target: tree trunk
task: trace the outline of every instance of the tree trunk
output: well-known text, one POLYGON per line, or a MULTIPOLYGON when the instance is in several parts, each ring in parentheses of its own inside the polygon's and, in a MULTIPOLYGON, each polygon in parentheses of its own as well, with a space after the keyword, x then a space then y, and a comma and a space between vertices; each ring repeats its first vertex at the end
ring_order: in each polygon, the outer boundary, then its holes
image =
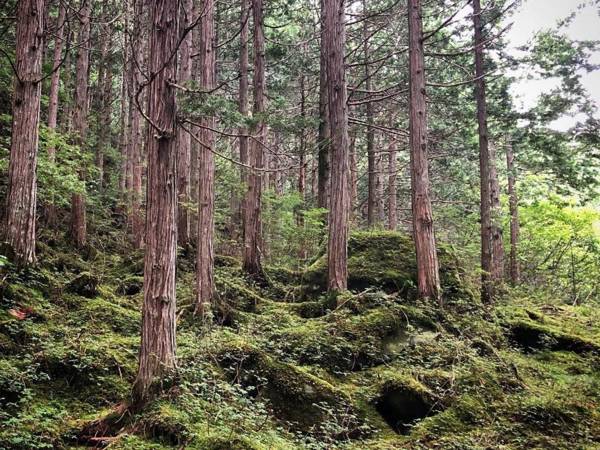
MULTIPOLYGON (((199 172, 199 180, 198 191, 199 195, 198 214, 197 270, 197 289, 196 312, 202 316, 210 309, 210 305, 214 298, 215 287, 214 279, 214 204, 215 188, 214 184, 215 170, 214 154, 215 138, 214 132, 207 128, 215 129, 215 117, 202 117, 202 123, 206 128, 201 129, 201 140, 206 147, 200 147, 198 164, 199 172)), ((202 13, 200 45, 201 89, 207 91, 214 89, 216 82, 216 54, 214 21, 215 5, 214 0, 204 0, 202 13)))
POLYGON ((348 125, 347 96, 344 59, 345 47, 345 2, 341 0, 323 0, 325 7, 325 23, 324 44, 326 57, 325 62, 327 77, 327 91, 329 115, 329 121, 331 133, 331 185, 328 240, 328 289, 331 293, 347 290, 347 248, 349 209, 348 163, 348 125))
MULTIPOLYGON (((250 9, 249 0, 241 0, 240 23, 240 40, 239 73, 240 77, 239 86, 239 111, 243 118, 247 118, 249 110, 248 105, 249 79, 248 81, 248 51, 249 29, 249 13, 250 9)), ((248 163, 248 138, 245 136, 248 130, 244 123, 238 130, 240 135, 239 140, 239 150, 240 162, 246 166, 248 163)), ((246 170, 240 166, 240 180, 243 188, 247 190, 247 177, 246 170)), ((245 221, 246 214, 243 200, 240 206, 242 221, 245 221)))
POLYGON ((410 111, 409 116, 411 179, 413 227, 417 265, 418 290, 420 298, 429 298, 441 301, 441 294, 438 262, 431 204, 428 159, 427 117, 426 110, 426 91, 423 41, 421 0, 408 0, 409 32, 409 83, 410 87, 409 106, 410 111))
MULTIPOLYGON (((379 176, 375 151, 375 130, 373 127, 373 104, 367 100, 365 113, 367 128, 366 135, 366 139, 368 170, 367 216, 367 225, 371 228, 377 226, 379 222, 378 218, 377 197, 377 185, 379 176)), ((372 88, 370 69, 368 62, 369 54, 369 33, 367 15, 367 1, 363 0, 363 56, 365 84, 365 91, 370 92, 372 88)))
POLYGON ((385 222, 385 195, 384 162, 384 156, 382 152, 377 152, 377 160, 376 169, 377 173, 376 182, 376 187, 375 191, 376 195, 375 202, 376 208, 377 226, 382 226, 385 222))
MULTIPOLYGON (((190 240, 190 219, 189 208, 190 196, 191 152, 191 137, 188 132, 179 126, 177 138, 177 181, 178 203, 178 224, 177 228, 178 232, 178 245, 185 248, 189 246, 190 240)), ((180 54, 180 62, 178 83, 185 85, 192 79, 192 62, 191 58, 192 50, 192 34, 190 31, 183 40, 179 48, 180 54)), ((181 25, 187 27, 191 24, 194 19, 193 14, 193 0, 184 0, 182 3, 181 14, 181 25)), ((203 15, 207 12, 203 10, 203 15)))
POLYGON ((248 175, 248 187, 245 199, 244 246, 243 265, 244 270, 251 275, 259 278, 263 277, 261 258, 261 236, 262 232, 261 213, 262 174, 259 170, 263 168, 263 150, 262 145, 264 141, 266 127, 262 116, 265 110, 265 59, 262 0, 252 0, 254 27, 254 79, 253 94, 254 98, 253 115, 255 120, 251 132, 256 138, 251 141, 249 149, 249 165, 259 171, 253 170, 248 175))
POLYGON ((14 252, 17 265, 28 265, 35 262, 36 226, 36 201, 37 189, 36 170, 38 145, 41 90, 41 74, 43 47, 44 22, 44 0, 23 0, 18 2, 16 34, 16 59, 15 63, 16 77, 14 88, 11 145, 8 179, 7 208, 7 222, 6 237, 14 252))
POLYGON ((475 93, 477 109, 480 161, 480 207, 481 243, 482 295, 482 302, 489 303, 493 298, 493 286, 491 280, 492 267, 491 224, 490 173, 487 121, 487 114, 484 73, 483 48, 484 43, 482 32, 480 0, 473 0, 473 15, 475 50, 475 93))
MULTIPOLYGON (((82 153, 86 153, 86 139, 88 124, 88 86, 90 45, 89 41, 90 31, 91 0, 82 0, 79 13, 80 25, 78 44, 78 50, 76 66, 76 82, 73 106, 73 125, 75 137, 75 143, 79 146, 82 153)), ((86 217, 86 202, 84 193, 73 193, 71 208, 71 234, 75 245, 78 249, 84 246, 87 238, 86 217)), ((80 180, 85 180, 85 173, 82 167, 79 172, 80 180)))
POLYGON ((357 209, 358 197, 358 171, 357 162, 356 139, 356 132, 349 132, 350 147, 349 150, 349 168, 350 198, 349 213, 352 221, 357 221, 358 219, 357 209))
POLYGON ((153 3, 149 63, 149 73, 155 75, 149 86, 148 103, 148 115, 152 129, 147 135, 148 161, 146 233, 146 245, 144 275, 144 299, 142 321, 142 330, 138 372, 133 391, 134 403, 143 404, 155 394, 158 387, 157 382, 172 373, 175 367, 176 341, 175 337, 176 317, 175 275, 176 271, 176 164, 176 113, 175 90, 168 82, 177 78, 176 59, 172 57, 178 41, 178 0, 157 0, 153 3))
POLYGON ((502 219, 502 211, 500 199, 500 190, 497 170, 496 165, 496 161, 495 144, 489 143, 490 167, 490 198, 491 204, 492 242, 492 280, 496 283, 501 282, 504 277, 504 251, 503 242, 502 219))
POLYGON ((330 196, 329 190, 330 186, 330 173, 331 155, 330 157, 331 133, 328 96, 328 80, 326 68, 327 51, 324 43, 326 31, 325 26, 325 2, 328 0, 321 0, 321 26, 320 67, 319 90, 319 124, 317 141, 318 157, 318 182, 317 207, 328 209, 330 196))
POLYGON ((397 229, 398 218, 397 215, 397 159, 397 142, 395 137, 391 135, 389 144, 388 163, 388 229, 394 231, 397 229))
POLYGON ((510 137, 506 141, 506 154, 508 177, 508 187, 510 218, 510 275, 512 284, 517 285, 520 281, 520 269, 518 259, 518 244, 520 228, 518 210, 518 199, 516 187, 516 170, 514 162, 515 158, 510 137))
MULTIPOLYGON (((66 16, 66 9, 63 4, 59 4, 59 12, 57 20, 56 34, 54 40, 53 63, 52 67, 54 71, 51 76, 50 88, 48 102, 48 128, 54 132, 57 126, 59 93, 60 83, 60 66, 62 59, 64 27, 66 16)), ((47 223, 52 226, 55 226, 57 222, 57 210, 52 200, 46 207, 47 223)), ((56 149, 52 146, 48 146, 48 152, 49 162, 53 165, 55 162, 56 149)))
POLYGON ((142 37, 142 24, 144 5, 144 0, 134 0, 133 17, 133 24, 131 48, 138 50, 130 55, 131 60, 129 65, 131 89, 130 96, 130 103, 128 149, 127 153, 128 163, 126 186, 129 200, 129 213, 128 218, 130 223, 132 242, 135 248, 143 247, 144 234, 143 229, 142 193, 143 161, 142 150, 143 140, 141 120, 142 118, 135 97, 140 85, 144 81, 139 67, 144 65, 144 58, 147 48, 142 37))

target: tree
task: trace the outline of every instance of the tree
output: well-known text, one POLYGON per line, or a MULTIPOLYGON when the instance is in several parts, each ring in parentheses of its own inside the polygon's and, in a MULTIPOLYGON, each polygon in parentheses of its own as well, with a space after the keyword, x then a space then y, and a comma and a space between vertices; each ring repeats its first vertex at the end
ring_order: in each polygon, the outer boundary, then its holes
MULTIPOLYGON (((79 31, 76 67, 75 93, 73 103, 73 125, 75 137, 75 142, 79 147, 81 153, 85 152, 88 123, 88 89, 90 48, 89 44, 91 27, 90 21, 91 9, 91 0, 82 0, 79 14, 80 27, 79 31)), ((75 247, 80 248, 84 246, 87 238, 86 205, 85 193, 77 192, 72 194, 71 209, 71 234, 75 247)), ((85 180, 85 167, 79 169, 80 179, 85 180)))
POLYGON ((254 26, 253 33, 254 48, 253 125, 250 132, 253 138, 250 142, 248 160, 251 169, 247 177, 248 186, 244 202, 244 244, 243 267, 246 272, 260 279, 263 275, 261 259, 261 236, 262 232, 261 209, 263 156, 263 144, 266 133, 266 127, 263 116, 265 111, 265 57, 262 0, 252 0, 254 26))
MULTIPOLYGON (((189 212, 190 194, 191 152, 191 135, 181 127, 178 128, 177 145, 177 182, 178 202, 177 227, 178 245, 185 248, 190 244, 190 216, 189 212)), ((178 82, 184 84, 192 79, 192 33, 187 33, 182 41, 179 49, 180 55, 179 77, 178 82)), ((193 0, 186 0, 182 3, 181 12, 181 20, 182 26, 189 27, 193 21, 193 0)), ((202 13, 207 14, 206 9, 209 7, 205 4, 202 13)))
POLYGON ((500 191, 499 182, 496 164, 496 149, 494 144, 490 143, 489 149, 490 161, 490 191, 491 213, 491 222, 492 256, 492 268, 491 277, 495 285, 499 283, 504 279, 504 252, 502 226, 501 220, 502 210, 500 200, 500 191))
POLYGON ((518 204, 518 199, 516 187, 516 170, 514 162, 514 155, 511 138, 507 136, 506 143, 506 155, 508 178, 508 188, 510 219, 510 277, 512 285, 517 285, 520 281, 520 270, 518 258, 519 223, 518 204))
MULTIPOLYGON (((48 128, 56 131, 58 116, 59 92, 63 45, 63 41, 66 18, 66 9, 65 5, 61 3, 59 7, 59 13, 57 19, 53 53, 53 72, 51 76, 50 90, 48 97, 48 128)), ((57 220, 56 214, 57 214, 55 205, 51 203, 46 206, 47 222, 52 225, 55 225, 57 220)), ((55 159, 56 150, 53 146, 49 146, 48 149, 49 162, 54 163, 55 159)))
POLYGON ((345 42, 345 2, 337 0, 323 0, 325 16, 325 30, 323 44, 325 48, 325 65, 327 77, 327 90, 331 141, 330 146, 331 164, 330 209, 328 221, 328 245, 327 249, 328 273, 328 290, 333 292, 347 290, 347 247, 349 212, 348 153, 348 126, 347 93, 344 62, 345 42))
POLYGON ((23 265, 35 263, 36 225, 36 206, 37 186, 36 171, 39 134, 39 125, 41 90, 41 78, 44 26, 44 0, 23 0, 18 3, 17 13, 15 79, 13 103, 13 114, 10 157, 8 177, 7 212, 7 220, 6 237, 14 252, 16 263, 23 265))
MULTIPOLYGON (((196 312, 202 315, 213 300, 215 288, 214 283, 214 227, 215 189, 214 185, 215 169, 214 152, 215 140, 215 120, 214 116, 202 117, 201 138, 202 146, 199 150, 198 160, 199 175, 198 194, 199 192, 198 213, 197 266, 197 291, 196 312)), ((204 0, 201 23, 200 50, 200 66, 202 70, 200 89, 209 92, 215 88, 216 80, 216 52, 214 26, 214 18, 215 4, 214 0, 204 0)))
POLYGON ((480 215, 482 288, 482 301, 489 303, 493 298, 493 286, 491 281, 492 267, 492 234, 491 211, 490 176, 490 160, 488 138, 487 113, 485 86, 483 51, 484 41, 482 32, 481 9, 480 0, 473 0, 474 49, 475 61, 475 94, 477 106, 478 135, 479 139, 480 179, 480 215))
POLYGON ((325 37, 326 32, 325 25, 325 0, 321 0, 321 27, 320 31, 321 39, 321 43, 319 52, 320 56, 319 79, 319 123, 317 141, 318 156, 317 189, 317 206, 321 208, 328 208, 329 204, 330 167, 331 161, 330 152, 331 130, 329 120, 328 85, 328 81, 326 69, 326 60, 327 56, 326 52, 325 37))
POLYGON ((395 231, 398 223, 397 206, 397 142, 395 137, 391 136, 389 141, 388 160, 388 229, 395 231))
POLYGON ((411 183, 413 228, 417 265, 418 290, 421 297, 441 301, 439 270, 433 222, 432 206, 430 197, 428 151, 427 122, 425 88, 425 74, 423 44, 422 17, 421 0, 408 0, 409 47, 409 85, 410 89, 409 108, 411 183))
POLYGON ((151 131, 147 135, 148 163, 147 190, 146 247, 144 266, 144 301, 143 305, 141 341, 138 372, 133 391, 134 402, 142 404, 154 395, 157 387, 156 382, 169 375, 175 367, 176 361, 175 317, 176 309, 175 281, 176 265, 176 208, 177 202, 175 181, 176 129, 176 115, 175 88, 170 84, 177 74, 176 58, 171 57, 175 54, 178 38, 178 0, 156 0, 151 11, 152 25, 150 41, 149 68, 151 75, 149 82, 147 115, 151 131))

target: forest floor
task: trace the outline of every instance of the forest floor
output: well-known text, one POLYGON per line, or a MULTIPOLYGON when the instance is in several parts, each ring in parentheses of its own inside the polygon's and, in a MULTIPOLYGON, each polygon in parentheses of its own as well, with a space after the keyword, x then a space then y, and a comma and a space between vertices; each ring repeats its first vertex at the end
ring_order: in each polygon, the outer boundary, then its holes
POLYGON ((334 300, 323 293, 325 275, 322 257, 303 273, 269 267, 263 287, 246 280, 235 258, 217 257, 217 287, 222 306, 215 312, 214 325, 202 325, 192 313, 194 276, 193 259, 181 254, 178 263, 178 373, 163 386, 163 394, 139 413, 120 413, 135 377, 139 339, 143 261, 141 253, 120 254, 115 250, 66 251, 62 240, 49 237, 39 247, 39 265, 34 269, 18 272, 8 267, 3 268, 0 303, 0 449, 83 448, 107 446, 112 449, 422 449, 600 449, 600 310, 595 306, 571 306, 512 292, 492 306, 482 307, 466 273, 448 248, 440 249, 446 303, 444 308, 414 300, 414 269, 411 242, 399 233, 354 233, 350 242, 350 293, 334 300), (106 416, 112 418, 110 427, 102 428, 106 416))

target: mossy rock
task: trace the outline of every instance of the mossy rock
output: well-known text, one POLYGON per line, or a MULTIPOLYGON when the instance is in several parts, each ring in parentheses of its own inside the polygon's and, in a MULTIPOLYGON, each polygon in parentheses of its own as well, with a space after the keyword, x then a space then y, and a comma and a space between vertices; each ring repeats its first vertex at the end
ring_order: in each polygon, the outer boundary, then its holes
POLYGON ((351 400, 347 395, 333 387, 330 383, 317 377, 294 365, 278 362, 257 348, 243 341, 229 342, 220 350, 218 358, 221 364, 234 380, 245 386, 250 395, 263 396, 268 399, 275 413, 276 417, 296 430, 304 432, 316 432, 330 414, 340 418, 347 417, 353 417, 356 422, 354 425, 357 429, 361 426, 356 417, 348 414, 354 410, 351 400))
POLYGON ((79 275, 67 284, 66 289, 67 291, 84 297, 91 298, 95 297, 98 293, 98 289, 99 279, 94 275, 88 272, 84 272, 79 275))
POLYGON ((531 320, 516 320, 508 324, 508 335, 510 340, 527 351, 545 349, 556 351, 571 351, 579 354, 584 353, 593 353, 600 354, 600 345, 593 341, 577 335, 567 333, 531 320))
POLYGON ((143 277, 137 276, 130 276, 120 281, 116 289, 116 293, 119 295, 130 296, 135 295, 141 292, 143 288, 143 277))
MULTIPOLYGON (((413 241, 410 236, 392 231, 356 231, 349 236, 348 245, 348 289, 355 291, 361 291, 368 288, 378 288, 388 292, 398 292, 405 295, 412 296, 416 295, 417 278, 416 259, 413 241)), ((458 297, 470 300, 475 298, 473 289, 468 285, 466 273, 461 267, 451 248, 443 245, 438 248, 438 255, 440 263, 440 274, 443 293, 445 297, 454 298, 458 297)), ((327 275, 326 256, 322 254, 302 275, 302 284, 307 295, 322 292, 326 289, 327 275)))

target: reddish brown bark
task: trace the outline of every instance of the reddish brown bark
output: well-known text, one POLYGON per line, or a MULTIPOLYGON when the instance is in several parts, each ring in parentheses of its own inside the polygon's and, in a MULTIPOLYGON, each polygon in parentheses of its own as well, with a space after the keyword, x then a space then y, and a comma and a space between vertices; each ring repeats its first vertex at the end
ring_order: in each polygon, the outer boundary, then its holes
MULTIPOLYGON (((178 203, 178 245, 185 248, 190 244, 190 216, 189 212, 190 192, 191 156, 191 137, 187 131, 180 127, 178 129, 177 142, 177 181, 178 203)), ((192 33, 188 33, 183 40, 179 48, 180 56, 179 78, 178 79, 179 83, 184 85, 192 79, 192 33)), ((193 0, 184 0, 182 4, 181 13, 181 26, 189 27, 193 20, 193 0)), ((202 8, 206 8, 205 4, 202 8)))
MULTIPOLYGON (((249 90, 248 69, 249 64, 248 59, 249 21, 249 7, 248 0, 241 0, 240 27, 241 25, 240 38, 239 73, 240 77, 239 86, 239 112, 245 119, 248 115, 248 94, 249 90)), ((244 124, 239 129, 239 153, 241 164, 248 164, 248 139, 246 136, 248 130, 244 124)), ((241 167, 240 172, 241 180, 243 184, 246 182, 246 175, 245 170, 241 167)), ((242 203, 242 210, 244 207, 242 203)), ((245 214, 242 212, 242 216, 245 214)))
POLYGON ((356 140, 356 136, 355 132, 350 132, 349 137, 350 140, 349 157, 350 201, 349 212, 352 221, 358 220, 356 211, 358 200, 358 170, 357 163, 356 140))
POLYGON ((518 209, 518 197, 516 187, 516 169, 514 161, 515 159, 510 138, 507 138, 506 146, 506 154, 508 177, 508 192, 509 198, 510 220, 510 276, 512 285, 517 285, 520 281, 520 268, 518 258, 518 244, 520 228, 518 209))
POLYGON ((500 199, 500 190, 496 164, 495 144, 489 143, 490 167, 490 190, 491 212, 491 221, 492 231, 491 235, 492 243, 492 269, 491 276, 495 284, 502 281, 504 277, 504 253, 502 223, 502 211, 500 199))
POLYGON ((389 144, 388 161, 388 230, 396 230, 398 221, 397 212, 397 142, 394 136, 391 136, 389 144))
MULTIPOLYGON (((62 59, 64 28, 66 13, 66 9, 62 3, 59 6, 59 13, 57 18, 55 35, 54 39, 53 60, 53 72, 51 76, 50 90, 48 96, 48 128, 55 131, 57 126, 60 79, 60 67, 62 59)), ((46 206, 46 215, 47 223, 52 226, 56 225, 57 221, 57 212, 56 207, 51 200, 46 206)), ((49 160, 53 164, 55 161, 56 150, 52 145, 47 148, 49 160)))
POLYGON ((409 42, 409 118, 412 208, 413 222, 413 234, 415 245, 417 265, 418 293, 420 297, 433 299, 441 301, 441 293, 439 275, 439 271, 430 194, 427 127, 425 70, 424 61, 421 0, 408 0, 409 42))
POLYGON ((39 125, 41 90, 41 71, 43 50, 44 4, 43 0, 23 0, 18 2, 16 34, 16 59, 15 63, 16 75, 13 100, 13 114, 10 157, 8 177, 7 210, 7 220, 6 237, 14 252, 16 261, 20 265, 28 265, 35 262, 36 226, 36 201, 37 189, 36 170, 39 135, 39 125))
MULTIPOLYGON (((75 94, 73 104, 73 129, 75 137, 75 142, 80 148, 80 152, 86 152, 86 140, 88 125, 88 87, 90 46, 89 42, 90 30, 91 0, 82 0, 79 15, 80 27, 78 41, 78 49, 76 67, 75 94)), ((71 205, 71 233, 75 247, 81 248, 85 245, 87 237, 85 193, 73 193, 71 205)), ((80 179, 85 181, 85 173, 83 167, 79 172, 80 179)))
POLYGON ((483 302, 488 303, 493 300, 493 286, 491 280, 492 265, 491 226, 490 172, 487 121, 487 110, 485 88, 483 52, 484 40, 482 34, 481 11, 480 0, 473 0, 473 15, 475 50, 474 51, 476 80, 475 85, 475 95, 477 106, 477 116, 478 126, 480 162, 480 200, 481 248, 482 290, 481 294, 483 302))
MULTIPOLYGON (((252 0, 252 4, 254 24, 253 36, 254 44, 254 78, 253 95, 254 99, 253 114, 255 121, 250 134, 256 136, 250 143, 249 149, 248 162, 252 168, 262 169, 264 160, 262 144, 265 137, 266 127, 262 116, 265 110, 265 57, 263 19, 263 7, 262 0, 252 0)), ((246 272, 260 279, 263 275, 261 259, 261 244, 262 224, 261 213, 262 175, 260 171, 252 170, 247 177, 248 186, 244 203, 245 214, 244 227, 244 244, 243 267, 246 272)))
MULTIPOLYGON (((209 129, 215 129, 215 117, 202 117, 201 140, 206 147, 199 147, 199 158, 198 162, 199 176, 198 192, 199 196, 198 213, 197 268, 197 287, 196 312, 203 315, 210 309, 210 305, 214 298, 215 287, 214 282, 214 224, 215 166, 214 155, 215 137, 214 132, 209 129)), ((206 91, 214 89, 216 82, 216 54, 214 21, 215 5, 214 0, 204 0, 201 23, 200 52, 201 79, 200 88, 206 91)))
POLYGON ((139 368, 133 391, 134 403, 142 404, 152 397, 158 387, 158 382, 174 370, 176 362, 175 316, 176 310, 175 280, 176 268, 176 165, 176 111, 175 92, 169 81, 175 79, 177 73, 176 58, 171 57, 175 51, 178 38, 178 0, 157 0, 153 3, 149 61, 149 68, 153 78, 149 86, 147 115, 151 123, 151 131, 147 134, 148 162, 146 236, 146 246, 144 270, 144 297, 139 368))
POLYGON ((317 141, 318 156, 317 201, 317 206, 321 208, 329 208, 330 168, 331 160, 330 151, 331 131, 329 114, 328 91, 328 81, 326 67, 327 52, 325 42, 325 0, 321 0, 321 26, 320 67, 319 90, 319 123, 317 141))
POLYGON ((328 239, 328 289, 331 293, 347 290, 347 250, 349 206, 348 165, 348 125, 347 94, 344 59, 345 45, 345 2, 338 0, 323 0, 325 13, 325 25, 324 42, 326 58, 325 63, 327 78, 327 90, 330 128, 331 134, 331 184, 328 239))

